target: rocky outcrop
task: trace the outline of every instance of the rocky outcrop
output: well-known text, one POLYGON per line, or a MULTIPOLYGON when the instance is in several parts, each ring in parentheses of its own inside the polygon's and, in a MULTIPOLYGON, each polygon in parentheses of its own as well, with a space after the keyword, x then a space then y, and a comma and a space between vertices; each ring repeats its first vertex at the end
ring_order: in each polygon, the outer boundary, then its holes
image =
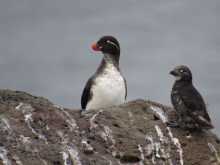
POLYGON ((169 119, 174 119, 175 116, 172 108, 149 101, 143 100, 135 100, 124 104, 120 106, 104 109, 88 110, 65 109, 55 105, 42 97, 36 97, 23 92, 4 90, 0 90, 0 164, 9 165, 93 165, 112 165, 123 164, 130 165, 149 165, 153 164, 160 165, 205 165, 220 164, 220 142, 216 135, 209 131, 200 131, 196 130, 188 132, 179 128, 172 128, 166 127, 164 123, 169 119))

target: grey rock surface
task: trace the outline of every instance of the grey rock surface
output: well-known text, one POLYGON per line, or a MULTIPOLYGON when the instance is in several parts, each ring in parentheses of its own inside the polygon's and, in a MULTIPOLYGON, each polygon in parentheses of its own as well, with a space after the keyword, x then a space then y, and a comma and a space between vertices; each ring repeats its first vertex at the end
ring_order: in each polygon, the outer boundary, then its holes
POLYGON ((160 165, 209 165, 220 164, 220 141, 218 137, 210 131, 202 130, 193 130, 188 132, 180 128, 172 128, 166 127, 164 123, 169 120, 175 119, 175 114, 172 108, 150 101, 138 99, 124 104, 120 106, 104 109, 90 110, 67 109, 60 107, 41 97, 36 97, 23 92, 18 91, 0 90, 0 164, 9 165, 93 165, 116 165, 120 164, 133 165, 149 165, 153 164, 160 165))

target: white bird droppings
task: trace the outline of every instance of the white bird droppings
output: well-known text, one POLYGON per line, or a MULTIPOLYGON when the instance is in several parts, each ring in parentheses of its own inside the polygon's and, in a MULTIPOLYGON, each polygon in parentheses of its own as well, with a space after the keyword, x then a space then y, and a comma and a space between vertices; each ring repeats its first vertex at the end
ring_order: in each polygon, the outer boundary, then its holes
POLYGON ((2 159, 2 163, 5 165, 11 165, 11 163, 7 156, 8 152, 6 148, 2 147, 0 147, 0 158, 2 159))
POLYGON ((140 144, 138 144, 138 148, 141 154, 141 159, 144 160, 144 157, 143 150, 140 144))
POLYGON ((103 110, 100 110, 99 112, 92 116, 92 117, 89 121, 90 126, 90 130, 91 130, 99 125, 94 122, 94 121, 97 115, 101 113, 103 110))
POLYGON ((60 110, 62 111, 55 111, 55 113, 59 115, 67 124, 71 132, 72 131, 73 131, 77 133, 79 132, 79 127, 78 127, 75 119, 66 111, 62 109, 60 110))
POLYGON ((167 122, 167 119, 162 109, 158 107, 150 106, 151 109, 158 114, 163 122, 163 123, 167 122))
POLYGON ((56 132, 57 134, 61 139, 62 140, 61 143, 63 145, 63 149, 64 151, 60 153, 63 153, 63 159, 65 164, 65 160, 67 160, 66 156, 67 152, 69 153, 67 154, 71 156, 70 157, 74 163, 74 165, 81 165, 81 164, 78 154, 78 149, 75 147, 74 149, 69 143, 69 138, 66 138, 64 134, 63 135, 62 131, 58 131, 56 132), (64 154, 65 152, 66 154, 64 154), (66 159, 64 159, 65 157, 66 159))
MULTIPOLYGON (((178 139, 175 137, 173 135, 171 131, 170 127, 166 127, 168 131, 168 133, 172 141, 177 148, 177 152, 179 152, 180 158, 180 163, 181 165, 185 164, 183 162, 183 150, 180 144, 178 139)), ((150 106, 151 109, 159 115, 164 124, 168 121, 166 116, 165 116, 164 112, 161 108, 152 106, 150 106)), ((156 129, 158 132, 157 128, 156 129)), ((160 135, 160 132, 159 133, 160 135)))
POLYGON ((210 143, 208 143, 208 145, 212 152, 216 154, 215 155, 217 159, 217 160, 220 164, 220 157, 217 152, 214 146, 210 143))
POLYGON ((23 163, 22 163, 17 155, 13 155, 13 159, 15 160, 16 164, 21 165, 23 165, 23 163))
POLYGON ((69 154, 68 154, 65 152, 61 152, 63 156, 64 165, 69 165, 68 162, 69 154))
POLYGON ((154 138, 150 135, 146 134, 146 139, 148 139, 151 143, 152 144, 148 144, 145 148, 146 152, 147 152, 147 156, 151 156, 152 154, 152 156, 151 160, 153 164, 156 164, 155 159, 155 155, 153 154, 154 152, 155 147, 153 139, 154 138))
MULTIPOLYGON (((27 104, 21 102, 16 108, 17 110, 21 110, 23 114, 28 127, 32 132, 32 133, 36 134, 39 138, 45 141, 45 144, 48 144, 46 137, 42 134, 37 132, 31 125, 31 124, 33 121, 33 115, 35 114, 34 110, 35 110, 31 105, 27 104)), ((41 130, 38 131, 41 132, 41 130)))
POLYGON ((79 151, 75 148, 73 148, 69 146, 67 146, 67 150, 68 150, 70 156, 74 163, 74 165, 82 165, 79 159, 78 152, 79 151))

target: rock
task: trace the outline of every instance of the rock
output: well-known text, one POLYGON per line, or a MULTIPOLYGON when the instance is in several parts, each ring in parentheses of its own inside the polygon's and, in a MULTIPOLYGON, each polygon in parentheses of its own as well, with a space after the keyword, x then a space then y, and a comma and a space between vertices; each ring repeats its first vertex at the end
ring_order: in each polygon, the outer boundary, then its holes
POLYGON ((135 100, 124 104, 120 106, 104 109, 90 110, 65 109, 55 105, 42 97, 36 97, 23 92, 4 90, 0 90, 0 164, 9 165, 70 165, 115 165, 119 164, 134 165, 150 165, 154 164, 161 165, 208 165, 220 163, 220 141, 217 136, 210 131, 202 130, 204 131, 195 130, 188 132, 180 128, 170 128, 165 126, 164 122, 174 119, 176 117, 172 108, 146 100, 135 100))

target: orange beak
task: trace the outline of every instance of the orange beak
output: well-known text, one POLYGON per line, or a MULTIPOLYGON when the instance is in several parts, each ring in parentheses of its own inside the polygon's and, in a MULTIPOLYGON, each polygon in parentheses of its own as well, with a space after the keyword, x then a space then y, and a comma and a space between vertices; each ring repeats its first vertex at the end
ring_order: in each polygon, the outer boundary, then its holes
POLYGON ((92 49, 96 51, 100 51, 100 48, 98 44, 97 43, 92 45, 92 49))

